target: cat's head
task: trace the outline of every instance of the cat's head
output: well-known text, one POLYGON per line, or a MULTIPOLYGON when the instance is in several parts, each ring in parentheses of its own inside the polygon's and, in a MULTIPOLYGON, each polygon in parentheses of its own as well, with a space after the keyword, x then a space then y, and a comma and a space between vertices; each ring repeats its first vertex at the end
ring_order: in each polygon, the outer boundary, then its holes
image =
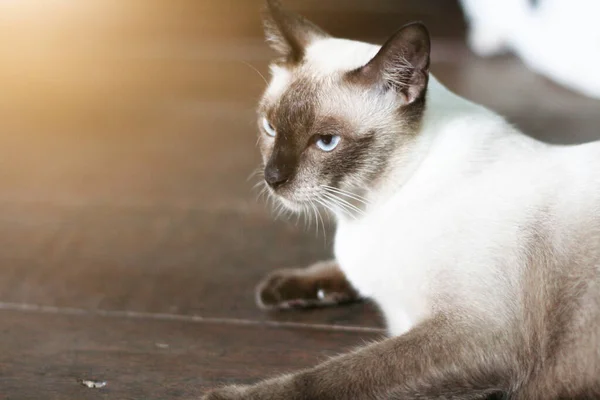
POLYGON ((264 179, 271 193, 290 209, 297 211, 309 203, 332 206, 336 196, 351 202, 352 198, 340 193, 349 192, 359 196, 368 191, 386 171, 390 162, 409 149, 415 138, 424 108, 429 69, 430 40, 426 28, 420 23, 409 24, 400 29, 382 47, 360 42, 333 38, 311 22, 282 8, 276 0, 267 0, 264 22, 267 41, 280 56, 271 65, 271 80, 258 106, 259 143, 264 169, 264 179))

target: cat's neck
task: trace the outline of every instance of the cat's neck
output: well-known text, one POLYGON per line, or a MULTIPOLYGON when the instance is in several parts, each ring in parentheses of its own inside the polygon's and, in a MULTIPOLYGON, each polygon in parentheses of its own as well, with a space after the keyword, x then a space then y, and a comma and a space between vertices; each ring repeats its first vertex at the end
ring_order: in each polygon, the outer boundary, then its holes
MULTIPOLYGON (((361 195, 367 199, 369 206, 363 207, 366 214, 372 208, 379 207, 391 197, 406 189, 409 183, 418 175, 421 182, 425 181, 434 191, 436 187, 448 184, 448 180, 460 178, 460 170, 469 169, 470 165, 481 162, 475 154, 479 155, 483 152, 493 152, 493 146, 505 148, 512 145, 525 148, 535 146, 537 142, 527 138, 498 115, 484 107, 471 102, 451 92, 432 76, 430 76, 425 109, 419 131, 410 149, 402 148, 392 155, 387 168, 369 190, 361 195), (428 174, 428 179, 422 179, 424 174, 428 174)), ((339 219, 348 219, 348 215, 339 215, 339 219)))

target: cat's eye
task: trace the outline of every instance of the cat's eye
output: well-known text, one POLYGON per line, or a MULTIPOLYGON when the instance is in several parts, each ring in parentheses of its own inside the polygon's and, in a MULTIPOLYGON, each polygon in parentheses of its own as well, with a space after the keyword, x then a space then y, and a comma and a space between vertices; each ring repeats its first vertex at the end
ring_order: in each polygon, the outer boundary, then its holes
POLYGON ((267 134, 268 135, 272 137, 276 137, 276 133, 275 129, 266 118, 263 117, 262 122, 263 129, 264 129, 267 134))
POLYGON ((335 149, 339 143, 341 138, 337 135, 318 135, 317 137, 316 144, 320 149, 326 152, 329 152, 335 149))

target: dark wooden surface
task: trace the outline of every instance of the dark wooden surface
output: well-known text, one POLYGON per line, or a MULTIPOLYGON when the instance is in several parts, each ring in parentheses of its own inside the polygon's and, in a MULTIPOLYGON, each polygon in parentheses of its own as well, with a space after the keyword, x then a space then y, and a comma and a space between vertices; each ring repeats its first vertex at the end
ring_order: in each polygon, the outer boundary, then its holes
MULTIPOLYGON (((343 308, 299 312, 263 313, 254 306, 253 288, 262 276, 275 268, 306 265, 328 256, 332 237, 285 220, 275 221, 263 201, 257 201, 249 177, 256 166, 254 104, 265 84, 253 66, 265 75, 271 54, 260 38, 259 1, 94 1, 61 3, 64 7, 35 8, 32 2, 0 2, 0 212, 0 399, 140 399, 195 398, 206 388, 230 382, 250 382, 270 374, 297 369, 381 336, 382 322, 373 306, 366 303, 343 308), (77 383, 81 379, 106 380, 104 389, 88 389, 77 383)), ((569 92, 532 73, 510 56, 483 61, 470 54, 463 44, 464 24, 456 3, 444 0, 310 1, 290 0, 287 4, 305 12, 334 34, 380 41, 404 23, 417 18, 428 23, 433 34, 433 73, 454 91, 497 110, 534 137, 557 143, 579 143, 600 138, 600 103, 569 92)))
POLYGON ((32 313, 21 311, 2 311, 3 326, 0 332, 0 398, 15 399, 146 399, 195 398, 203 387, 232 383, 250 383, 268 374, 280 374, 301 367, 308 367, 376 335, 358 331, 338 331, 325 328, 295 327, 274 327, 226 322, 182 320, 173 320, 166 317, 130 316, 126 317, 115 315, 94 316, 77 313, 51 312, 32 313), (90 389, 80 384, 81 379, 107 383, 103 389, 90 389))

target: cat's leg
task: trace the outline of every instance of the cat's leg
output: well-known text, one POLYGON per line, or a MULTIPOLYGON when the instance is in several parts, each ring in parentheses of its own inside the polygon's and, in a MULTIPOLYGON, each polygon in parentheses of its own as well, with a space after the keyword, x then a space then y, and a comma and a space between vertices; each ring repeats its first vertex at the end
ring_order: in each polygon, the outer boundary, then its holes
POLYGON ((332 260, 314 264, 308 268, 288 269, 279 270, 270 274, 256 287, 256 303, 263 309, 278 309, 308 307, 327 306, 360 300, 357 292, 348 281, 336 262, 332 260))
POLYGON ((517 387, 521 369, 519 360, 531 358, 514 350, 523 344, 517 346, 506 331, 492 330, 485 323, 468 321, 465 315, 455 318, 442 316, 424 322, 402 336, 392 338, 362 348, 354 352, 334 358, 314 368, 272 379, 250 386, 229 387, 210 392, 202 400, 310 400, 407 399, 467 399, 482 398, 502 393, 512 395, 511 390, 517 387))

